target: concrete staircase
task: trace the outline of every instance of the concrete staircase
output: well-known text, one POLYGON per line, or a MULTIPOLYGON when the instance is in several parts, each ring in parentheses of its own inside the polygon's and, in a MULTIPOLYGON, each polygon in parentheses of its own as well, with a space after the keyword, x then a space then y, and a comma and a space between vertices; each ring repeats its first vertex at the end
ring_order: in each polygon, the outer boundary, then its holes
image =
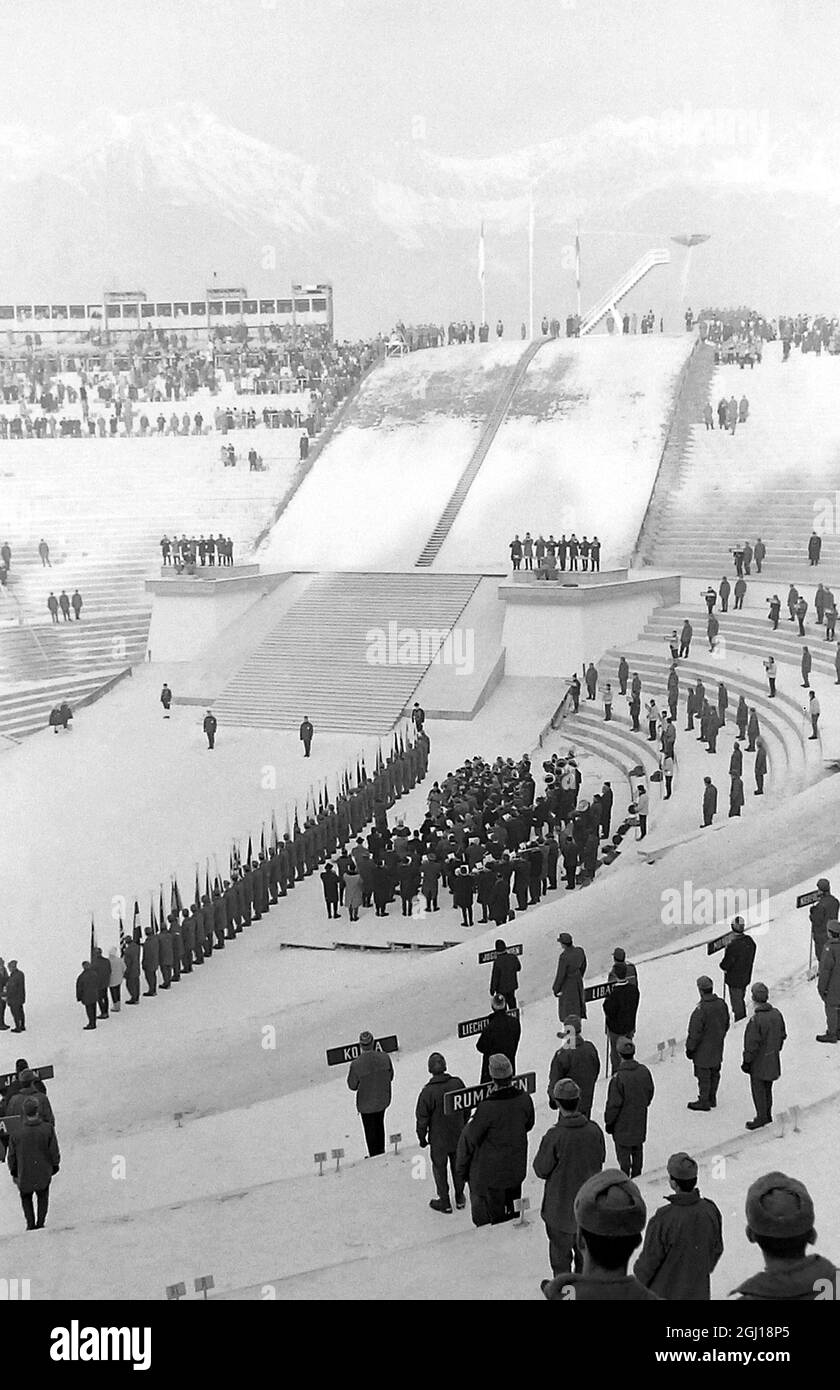
POLYGON ((475 575, 361 574, 319 575, 256 647, 213 706, 220 722, 295 730, 307 713, 316 729, 384 733, 396 724, 449 630, 457 623, 481 579, 475 575), (395 646, 410 637, 420 639, 420 649, 403 665, 395 646), (380 662, 372 645, 379 635, 391 648, 380 662))
POLYGON ((422 569, 431 566, 441 549, 472 485, 507 414, 515 394, 523 379, 528 367, 538 351, 551 338, 540 338, 530 343, 512 370, 486 423, 473 453, 455 487, 450 498, 415 564, 422 569))
MULTIPOLYGON (((750 418, 731 435, 716 428, 706 431, 702 416, 703 400, 686 395, 685 409, 696 408, 695 420, 674 435, 674 448, 665 460, 639 545, 639 553, 646 563, 706 574, 733 574, 732 547, 761 536, 768 550, 763 572, 772 579, 802 579, 808 571, 807 542, 813 528, 823 535, 822 561, 809 577, 840 579, 840 506, 837 489, 840 478, 840 417, 837 410, 840 364, 835 357, 796 356, 783 364, 779 344, 769 344, 762 364, 751 371, 730 364, 716 367, 710 377, 707 398, 715 408, 720 398, 748 396, 750 418)), ((698 350, 708 359, 711 349, 698 350)))

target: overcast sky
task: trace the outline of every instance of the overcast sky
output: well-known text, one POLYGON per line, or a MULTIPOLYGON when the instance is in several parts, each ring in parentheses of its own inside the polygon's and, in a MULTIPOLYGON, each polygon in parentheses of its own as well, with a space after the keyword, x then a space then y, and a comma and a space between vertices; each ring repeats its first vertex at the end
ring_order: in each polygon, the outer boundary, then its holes
POLYGON ((288 131, 311 158, 347 144, 352 134, 379 144, 415 114, 426 115, 430 136, 441 149, 468 155, 492 153, 574 130, 608 113, 623 117, 652 114, 690 99, 715 105, 768 107, 810 115, 821 106, 836 110, 840 9, 835 0, 528 0, 141 0, 40 0, 36 5, 4 5, 3 28, 7 59, 0 97, 0 120, 56 131, 77 121, 97 102, 128 112, 182 95, 204 102, 231 123, 278 144, 288 131))

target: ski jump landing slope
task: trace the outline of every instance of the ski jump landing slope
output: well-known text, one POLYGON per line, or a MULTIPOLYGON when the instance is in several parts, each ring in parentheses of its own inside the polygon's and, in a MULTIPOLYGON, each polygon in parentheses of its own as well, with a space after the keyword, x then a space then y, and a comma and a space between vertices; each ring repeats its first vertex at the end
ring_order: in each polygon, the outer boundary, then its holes
POLYGON ((508 564, 508 543, 515 533, 598 535, 602 543, 602 567, 611 568, 629 561, 653 486, 673 404, 677 379, 694 343, 687 335, 596 337, 548 343, 532 360, 479 473, 435 561, 435 568, 446 571, 464 569, 476 572, 508 564))
POLYGON ((488 345, 454 345, 385 361, 363 384, 351 409, 258 553, 259 562, 268 567, 329 570, 409 569, 429 538, 479 440, 512 369, 524 351, 521 341, 488 345))

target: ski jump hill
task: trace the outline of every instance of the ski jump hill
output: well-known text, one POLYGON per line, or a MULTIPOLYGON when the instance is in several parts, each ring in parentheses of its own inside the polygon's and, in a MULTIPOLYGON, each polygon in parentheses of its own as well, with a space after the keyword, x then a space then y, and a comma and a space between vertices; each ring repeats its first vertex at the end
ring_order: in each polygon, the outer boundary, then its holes
MULTIPOLYGON (((685 1148, 699 1160, 702 1188, 723 1211, 725 1254, 712 1283, 719 1298, 757 1267, 743 1234, 743 1195, 756 1175, 779 1167, 805 1180, 815 1200, 821 1251, 838 1260, 840 1228, 833 1178, 840 1050, 813 1043, 824 1017, 809 971, 809 920, 795 899, 824 874, 838 886, 834 645, 807 619, 824 735, 812 742, 802 707, 796 625, 769 633, 767 599, 795 563, 794 553, 749 586, 744 612, 725 614, 714 652, 705 643, 703 587, 719 580, 728 498, 717 501, 707 550, 683 573, 676 529, 657 503, 695 451, 713 447, 696 429, 704 401, 725 386, 708 354, 686 337, 441 349, 375 369, 252 561, 230 578, 217 623, 197 619, 216 604, 209 581, 152 580, 151 657, 104 699, 78 712, 70 734, 38 733, 2 753, 7 816, 0 853, 4 900, 3 953, 27 971, 27 1057, 56 1068, 49 1088, 64 1156, 43 1240, 25 1244, 13 1185, 0 1196, 0 1231, 10 1273, 26 1268, 35 1298, 163 1297, 168 1284, 212 1272, 216 1298, 537 1299, 548 1270, 538 1182, 528 1175, 529 1224, 472 1230, 468 1213, 431 1213, 432 1172, 414 1137, 414 1107, 432 1049, 469 1083, 478 1075, 474 1038, 457 1038, 457 1024, 485 1013, 494 926, 465 928, 447 900, 435 916, 327 922, 317 873, 175 988, 84 1033, 72 985, 89 944, 91 912, 106 952, 139 899, 144 924, 163 883, 191 886, 197 863, 226 866, 230 845, 285 817, 362 756, 368 765, 415 695, 426 705, 431 746, 428 778, 393 809, 412 827, 422 822, 430 785, 472 755, 543 758, 575 749, 587 799, 610 779, 619 824, 642 781, 652 792, 648 840, 626 839, 588 886, 553 893, 510 923, 508 939, 523 944, 521 1071, 536 1071, 536 1123, 528 1158, 552 1121, 545 1089, 558 1026, 552 982, 559 931, 568 930, 588 954, 587 984, 605 980, 616 944, 639 966, 641 998, 636 1055, 652 1068, 657 1090, 641 1186, 650 1211, 665 1199, 667 1155, 685 1148), (788 1022, 773 1126, 747 1136, 751 1105, 740 1065, 743 1024, 729 1033, 717 1110, 699 1115, 684 1109, 697 1092, 682 1044, 700 973, 721 980, 711 944, 742 906, 757 940, 757 971, 788 1022), (696 629, 690 659, 682 664, 674 797, 662 801, 655 746, 631 729, 624 700, 606 725, 600 698, 573 714, 564 699, 569 671, 590 654, 603 681, 614 680, 620 654, 641 674, 644 699, 665 696, 668 633, 687 615, 696 629), (364 1029, 399 1036, 388 1155, 368 1162, 343 1067, 328 1067, 325 1049, 351 1042, 364 1029), (507 540, 526 530, 599 532, 605 572, 575 589, 508 575, 507 540), (390 624, 474 633, 473 666, 371 663, 369 631, 390 624), (725 794, 738 695, 756 708, 769 751, 766 794, 753 797, 752 761, 745 753, 746 807, 730 821, 725 794), (728 686, 729 712, 714 755, 685 731, 685 684, 695 677, 728 686), (716 826, 699 830, 702 777, 709 772, 722 792, 716 826), (768 700, 761 663, 771 639, 779 670, 779 697, 768 700), (303 760, 295 727, 304 712, 317 724, 312 759, 303 760), (201 737, 204 699, 220 714, 215 751, 201 737), (157 698, 164 678, 181 700, 164 721, 157 698), (315 1153, 345 1153, 320 1175, 315 1153), (125 1181, 114 1181, 114 1154, 124 1157, 125 1181)), ((807 479, 828 476, 833 444, 796 443, 796 422, 831 395, 835 362, 797 362, 787 378, 771 352, 745 384, 755 416, 734 438, 718 438, 732 488, 760 463, 749 431, 759 423, 765 444, 789 417, 788 462, 807 479)), ((603 1054, 603 1018, 596 1002, 584 1027, 603 1054)), ((754 532, 769 534, 770 505, 756 492, 754 532)), ((602 1117, 607 1082, 601 1073, 592 1116, 602 1117)))

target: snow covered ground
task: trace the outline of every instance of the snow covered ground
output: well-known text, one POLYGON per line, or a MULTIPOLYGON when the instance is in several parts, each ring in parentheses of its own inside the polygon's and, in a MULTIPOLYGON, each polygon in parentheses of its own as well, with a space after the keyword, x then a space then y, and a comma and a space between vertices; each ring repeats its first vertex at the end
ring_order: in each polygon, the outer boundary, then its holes
POLYGON ((674 382, 693 344, 690 337, 589 337, 579 340, 557 340, 538 351, 436 561, 436 569, 480 569, 508 563, 508 544, 515 533, 598 535, 602 543, 602 568, 613 568, 626 564, 637 538, 657 470, 674 382))
MULTIPOLYGON (((19 1053, 57 1068, 50 1088, 64 1155, 46 1235, 20 1248, 21 1215, 13 1188, 0 1183, 0 1228, 9 1273, 26 1269, 34 1297, 159 1297, 171 1281, 212 1271, 219 1293, 282 1297, 535 1297, 547 1268, 541 1228, 474 1233, 465 1214, 446 1220, 427 1210, 431 1184, 413 1137, 413 1109, 429 1050, 440 1047, 466 1081, 477 1075, 473 1041, 455 1041, 455 1024, 487 1009, 487 969, 475 963, 496 933, 476 927, 462 946, 428 956, 285 950, 280 943, 294 919, 304 928, 324 919, 318 881, 311 880, 170 992, 99 1025, 96 1040, 84 1033, 73 984, 89 940, 89 910, 95 908, 101 945, 117 941, 111 895, 147 903, 173 870, 189 888, 197 855, 225 856, 230 837, 258 833, 263 816, 306 794, 310 780, 330 776, 361 751, 357 740, 316 735, 311 766, 291 736, 221 727, 213 755, 202 739, 197 711, 179 709, 163 722, 157 701, 158 672, 147 670, 77 718, 68 736, 39 735, 2 757, 8 816, 0 856, 5 912, 0 947, 5 958, 17 956, 28 977, 27 1034, 7 1041, 4 1067, 19 1053), (324 1049, 353 1039, 363 1027, 400 1035, 395 1094, 386 1129, 404 1135, 399 1154, 368 1164, 342 1068, 326 1068, 324 1049), (347 1151, 342 1173, 316 1178, 312 1154, 339 1146, 347 1151), (105 1243, 107 1263, 92 1257, 105 1243)), ((805 983, 807 917, 792 908, 794 873, 808 885, 836 859, 832 782, 823 782, 790 806, 774 808, 710 842, 677 850, 655 867, 620 863, 585 891, 556 894, 515 922, 524 947, 522 1068, 538 1070, 538 1133, 550 1122, 542 1096, 557 1023, 550 992, 558 930, 567 927, 587 946, 591 980, 600 978, 618 941, 637 959, 708 940, 715 930, 689 920, 676 929, 662 922, 662 892, 667 885, 748 883, 775 893, 770 929, 759 938, 759 968, 787 1016, 790 1036, 776 1112, 801 1105, 801 1136, 744 1136, 748 1086, 738 1069, 738 1028, 730 1041, 719 1111, 702 1117, 683 1110, 694 1089, 689 1066, 679 1057, 653 1065, 658 1092, 643 1184, 652 1197, 663 1192, 661 1167, 670 1151, 686 1146, 703 1161, 703 1184, 724 1210, 728 1248, 716 1289, 721 1293, 756 1264, 741 1235, 743 1191, 753 1174, 778 1165, 807 1179, 815 1194, 822 1249, 837 1255, 840 1220, 831 1188, 829 1155, 840 1136, 829 1098, 840 1090, 840 1055, 811 1041, 822 1020, 813 986, 805 983)), ((501 685, 474 725, 432 725, 432 778, 472 752, 517 754, 532 743, 548 692, 529 705, 521 681, 514 692, 501 685)), ((643 966, 639 1056, 655 1060, 659 1040, 683 1037, 697 975, 714 964, 699 946, 643 966)), ((425 793, 419 789, 400 808, 413 821, 425 793)), ((526 1189, 536 1210, 540 1185, 531 1179, 526 1189)), ((599 1040, 598 1009, 587 1027, 599 1040)))

